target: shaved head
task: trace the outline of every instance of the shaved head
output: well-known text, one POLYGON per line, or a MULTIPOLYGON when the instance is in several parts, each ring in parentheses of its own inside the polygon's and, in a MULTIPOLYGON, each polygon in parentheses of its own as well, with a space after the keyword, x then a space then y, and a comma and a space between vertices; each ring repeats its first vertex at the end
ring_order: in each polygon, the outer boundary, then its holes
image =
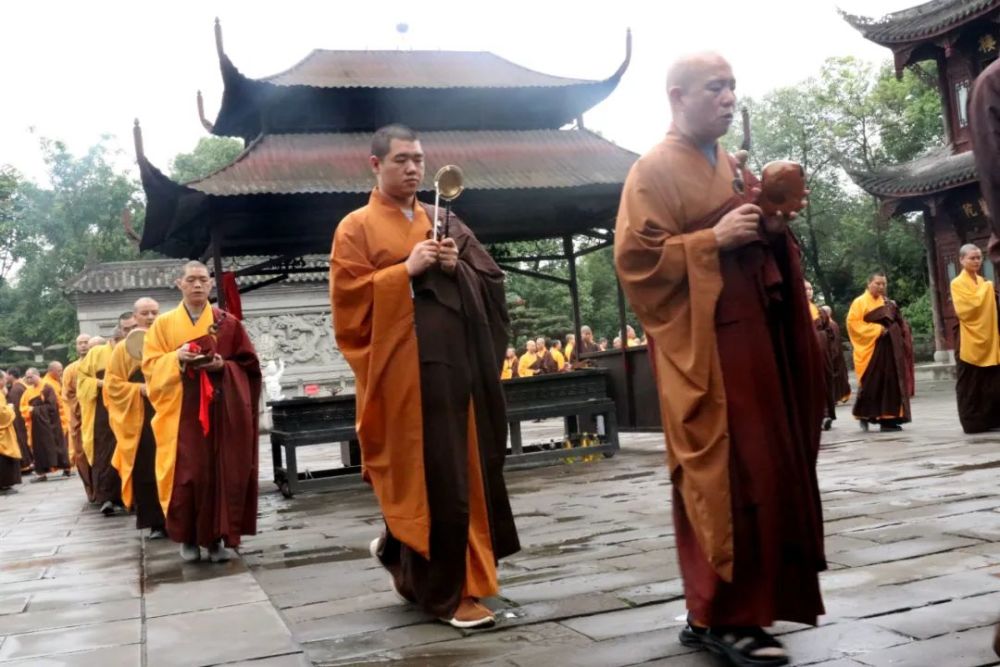
POLYGON ((106 339, 100 336, 94 336, 89 339, 87 349, 89 350, 106 343, 106 339))
POLYGON ((133 316, 137 324, 138 328, 149 329, 152 325, 159 313, 159 305, 157 301, 148 297, 142 297, 135 302, 133 306, 133 316))
POLYGON ((63 369, 62 363, 58 361, 51 361, 48 366, 48 371, 52 373, 57 374, 61 373, 63 369))
POLYGON ((179 277, 182 278, 189 273, 192 269, 197 269, 204 270, 207 274, 209 271, 207 265, 200 261, 196 260, 191 260, 182 265, 179 277))
POLYGON ((706 73, 719 66, 729 67, 728 61, 722 56, 715 52, 701 52, 683 56, 672 64, 668 69, 666 83, 668 92, 674 88, 678 88, 687 93, 704 77, 706 73))
POLYGON ((82 333, 78 335, 75 341, 75 348, 78 356, 82 356, 86 352, 88 348, 88 342, 91 337, 89 334, 82 333))

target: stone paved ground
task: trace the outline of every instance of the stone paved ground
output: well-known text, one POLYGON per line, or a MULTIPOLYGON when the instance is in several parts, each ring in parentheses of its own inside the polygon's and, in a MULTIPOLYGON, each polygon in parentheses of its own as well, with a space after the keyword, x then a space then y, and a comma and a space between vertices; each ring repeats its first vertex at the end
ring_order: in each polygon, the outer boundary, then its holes
MULTIPOLYGON (((656 435, 625 435, 623 451, 613 459, 509 473, 508 480, 524 550, 501 565, 502 598, 492 601, 502 620, 494 630, 462 634, 394 601, 387 577, 367 556, 367 544, 381 525, 372 494, 361 485, 287 500, 262 483, 260 535, 246 540, 242 560, 225 566, 179 565, 171 544, 140 541, 127 517, 105 519, 84 504, 78 479, 22 487, 16 495, 0 496, 0 665, 186 665, 243 664, 259 667, 294 665, 354 665, 391 662, 407 665, 618 666, 639 664, 678 667, 718 665, 710 657, 683 649, 676 640, 684 610, 672 536, 662 440, 656 435)), ((1000 614, 1000 435, 962 436, 948 385, 923 384, 913 408, 918 421, 902 434, 862 434, 844 417, 824 439, 820 468, 831 570, 822 576, 828 612, 816 629, 783 624, 777 628, 799 665, 831 667, 895 665, 965 667, 1000 664, 990 649, 992 624, 1000 614)), ((554 424, 531 425, 536 436, 551 433, 554 424)), ((319 467, 324 452, 317 450, 305 462, 319 467)))

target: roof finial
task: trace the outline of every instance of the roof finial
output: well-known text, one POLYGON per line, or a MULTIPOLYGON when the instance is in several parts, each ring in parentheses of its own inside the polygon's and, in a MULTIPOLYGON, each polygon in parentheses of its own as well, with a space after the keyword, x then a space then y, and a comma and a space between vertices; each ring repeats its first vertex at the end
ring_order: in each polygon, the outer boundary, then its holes
POLYGON ((136 156, 138 160, 144 159, 143 137, 139 119, 137 117, 134 122, 133 134, 134 144, 136 156))
POLYGON ((224 53, 222 34, 221 24, 220 19, 216 16, 214 27, 215 38, 218 55, 221 57, 224 53))
POLYGON ((200 121, 204 128, 210 133, 212 133, 214 129, 214 125, 206 118, 204 110, 204 105, 202 93, 199 89, 197 92, 197 107, 200 121))
POLYGON ((611 79, 619 79, 625 72, 629 66, 632 54, 632 34, 630 26, 626 31, 626 49, 625 58, 611 79))

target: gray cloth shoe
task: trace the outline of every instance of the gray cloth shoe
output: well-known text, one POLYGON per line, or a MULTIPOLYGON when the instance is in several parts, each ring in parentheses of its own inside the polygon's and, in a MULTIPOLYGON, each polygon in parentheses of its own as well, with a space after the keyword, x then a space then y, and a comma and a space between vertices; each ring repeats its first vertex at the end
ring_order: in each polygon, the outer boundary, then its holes
POLYGON ((201 558, 201 554, 200 549, 197 545, 181 544, 179 552, 182 559, 186 562, 198 562, 201 558))
POLYGON ((233 551, 225 547, 222 540, 219 540, 209 551, 209 560, 214 563, 224 563, 236 557, 233 551))

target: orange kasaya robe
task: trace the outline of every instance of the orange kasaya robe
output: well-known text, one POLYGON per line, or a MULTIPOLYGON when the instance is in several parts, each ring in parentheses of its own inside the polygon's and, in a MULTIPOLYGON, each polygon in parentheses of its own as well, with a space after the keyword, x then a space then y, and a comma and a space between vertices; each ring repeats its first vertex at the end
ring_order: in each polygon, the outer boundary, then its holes
POLYGON ((79 365, 77 375, 77 395, 81 410, 81 431, 84 452, 91 467, 91 477, 94 502, 102 504, 109 501, 115 504, 121 503, 121 480, 112 463, 116 443, 114 433, 110 425, 105 399, 106 391, 106 374, 113 348, 110 342, 91 348, 79 365))
MULTIPOLYGON (((64 435, 69 433, 69 414, 62 397, 63 393, 63 382, 50 373, 46 373, 42 378, 43 383, 51 386, 59 399, 60 422, 64 435)), ((67 444, 68 442, 68 435, 67 436, 67 444)))
POLYGON ((516 376, 515 373, 518 370, 517 365, 517 359, 505 358, 503 364, 500 377, 501 380, 511 379, 516 376))
POLYGON ((622 288, 647 337, 657 383, 673 493, 675 531, 688 608, 696 620, 707 625, 768 625, 778 619, 814 624, 823 610, 817 572, 825 568, 821 507, 815 469, 822 415, 821 357, 806 302, 798 243, 790 231, 770 235, 761 227, 760 240, 731 251, 720 251, 712 228, 727 213, 751 199, 757 179, 743 171, 743 193, 734 186, 735 162, 716 144, 714 161, 673 128, 666 138, 633 165, 624 188, 615 231, 615 261, 622 288))
POLYGON ((4 394, 0 391, 0 488, 6 488, 21 483, 21 453, 14 425, 17 414, 16 408, 8 403, 4 394))
POLYGON ((25 423, 34 461, 35 473, 44 474, 56 468, 68 468, 68 458, 66 452, 64 436, 61 427, 58 397, 50 384, 39 381, 35 386, 27 386, 20 400, 19 409, 25 423))
POLYGON ((951 283, 951 296, 958 320, 956 393, 960 422, 965 433, 981 433, 1000 427, 1000 327, 998 323, 998 305, 993 283, 978 275, 974 277, 964 270, 951 283))
POLYGON ((145 336, 142 366, 149 400, 156 413, 151 422, 156 444, 155 469, 158 496, 171 540, 210 548, 221 538, 227 547, 238 547, 242 536, 256 533, 258 482, 258 416, 261 381, 260 365, 248 335, 235 316, 206 305, 194 323, 183 304, 157 318, 145 336), (225 363, 219 372, 180 367, 176 350, 190 342, 198 342, 203 352, 220 354, 225 363))
POLYGON ((536 374, 538 367, 540 366, 539 361, 540 359, 538 355, 530 352, 525 352, 525 354, 521 356, 518 362, 518 377, 531 377, 536 374))
POLYGON ((496 327, 483 330, 491 314, 507 312, 502 299, 502 274, 465 226, 451 220, 461 259, 454 278, 433 269, 411 282, 404 262, 415 245, 427 238, 432 224, 424 208, 416 204, 412 222, 377 190, 372 193, 368 205, 348 215, 337 227, 331 254, 330 290, 336 341, 356 377, 357 420, 364 479, 372 485, 380 505, 395 552, 403 551, 402 568, 427 581, 412 581, 419 604, 440 617, 454 612, 459 596, 487 597, 497 593, 496 560, 519 548, 502 477, 506 443, 506 424, 498 373, 507 336, 497 339, 496 327), (447 350, 428 352, 435 342, 463 349, 470 360, 472 391, 462 387, 464 375, 451 363, 429 363, 454 357, 447 350), (469 312, 478 298, 478 315, 463 319, 456 313, 469 312), (431 435, 436 447, 425 451, 425 437, 431 435), (468 341, 460 346, 453 337, 468 341), (433 506, 442 497, 451 499, 433 506))
POLYGON ((66 433, 66 437, 70 463, 76 466, 79 475, 89 501, 93 502, 95 498, 93 490, 91 465, 84 452, 82 438, 82 420, 79 400, 77 394, 79 377, 78 372, 82 359, 78 359, 66 366, 63 375, 63 386, 62 399, 68 415, 68 423, 69 429, 66 433))

